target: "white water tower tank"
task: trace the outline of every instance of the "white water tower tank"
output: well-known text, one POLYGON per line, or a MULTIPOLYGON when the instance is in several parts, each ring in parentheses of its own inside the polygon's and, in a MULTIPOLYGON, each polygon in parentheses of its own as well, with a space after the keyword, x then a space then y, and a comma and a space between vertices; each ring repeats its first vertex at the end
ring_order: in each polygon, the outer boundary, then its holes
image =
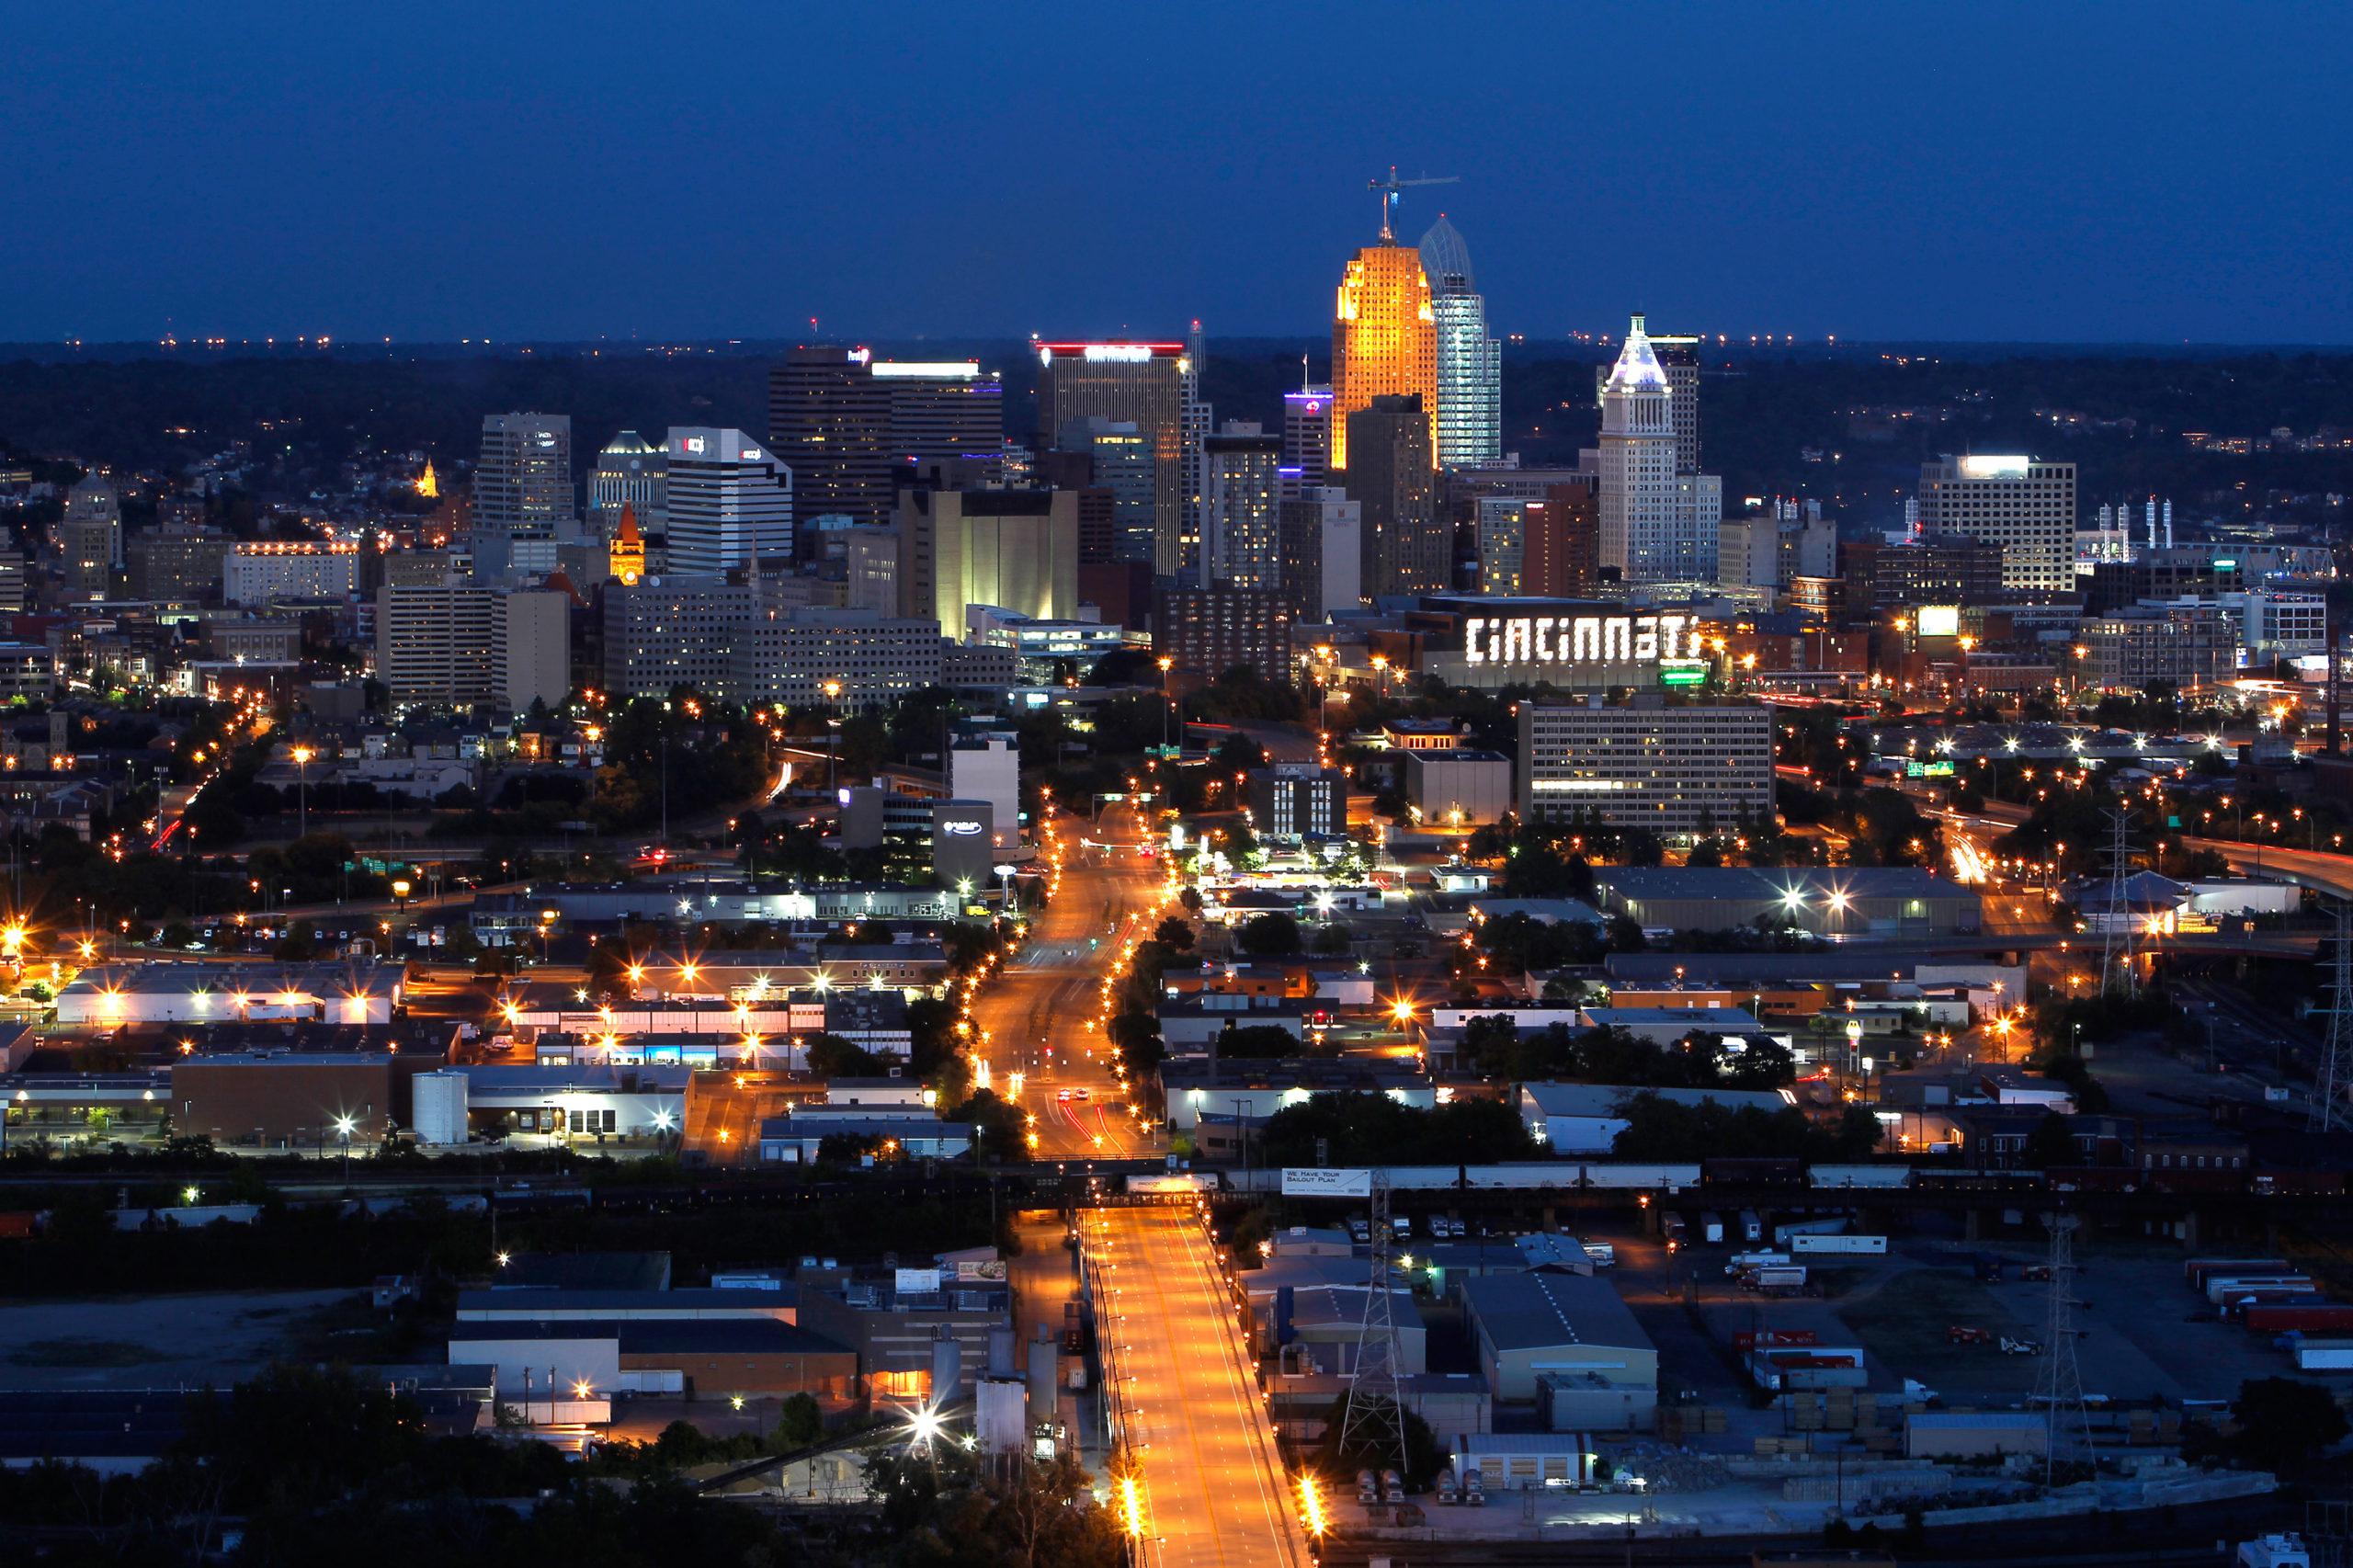
POLYGON ((413 1080, 414 1124, 419 1143, 426 1145, 459 1145, 468 1142, 469 1076, 460 1071, 441 1070, 419 1074, 413 1080))

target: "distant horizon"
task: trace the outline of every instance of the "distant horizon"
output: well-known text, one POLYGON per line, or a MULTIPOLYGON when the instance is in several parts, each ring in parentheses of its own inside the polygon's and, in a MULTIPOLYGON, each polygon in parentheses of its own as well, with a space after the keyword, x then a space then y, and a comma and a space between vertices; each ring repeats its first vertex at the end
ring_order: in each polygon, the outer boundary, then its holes
MULTIPOLYGON (((1032 339, 1027 335, 973 334, 816 335, 692 337, 529 336, 507 338, 332 336, 317 345, 301 336, 164 341, 149 339, 0 339, 0 361, 71 362, 77 358, 229 359, 244 358, 371 358, 425 350, 444 358, 499 358, 525 351, 593 355, 604 351, 764 354, 815 343, 899 350, 923 346, 1018 354, 1032 339)), ((1707 347, 1737 354, 1831 358, 1891 350, 1912 352, 1965 351, 1975 357, 2006 350, 2045 358, 2056 353, 2118 354, 2142 358, 2182 352, 2204 358, 2231 354, 2353 354, 2353 340, 1841 337, 1711 340, 1707 347)), ((1207 351, 1214 357, 1222 344, 1253 355, 1307 350, 1328 358, 1329 324, 1294 334, 1203 334, 1207 351)), ((1620 340, 1612 335, 1505 336, 1502 346, 1506 358, 1538 349, 1561 349, 1599 356, 1620 340)), ((1072 332, 1057 336, 1105 342, 1175 340, 1184 335, 1181 332, 1072 332)))

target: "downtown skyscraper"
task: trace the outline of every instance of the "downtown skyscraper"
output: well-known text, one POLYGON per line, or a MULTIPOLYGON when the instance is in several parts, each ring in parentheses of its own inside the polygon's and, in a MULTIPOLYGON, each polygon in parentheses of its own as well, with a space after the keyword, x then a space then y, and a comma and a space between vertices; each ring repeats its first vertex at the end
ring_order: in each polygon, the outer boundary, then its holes
POLYGON ((1436 464, 1439 398, 1436 320, 1430 285, 1418 250, 1396 243, 1384 215, 1381 242, 1362 248, 1348 263, 1337 290, 1333 335, 1330 468, 1343 472, 1348 467, 1348 419, 1381 397, 1415 396, 1429 425, 1428 452, 1436 464))
POLYGON ((793 474, 788 466, 735 428, 671 427, 666 439, 667 469, 668 562, 671 572, 678 576, 722 577, 735 568, 756 572, 761 560, 790 559, 794 549, 793 474))
POLYGON ((1709 582, 1715 576, 1722 497, 1719 478, 1681 472, 1671 383, 1645 332, 1645 318, 1633 315, 1623 347, 1604 385, 1598 466, 1597 502, 1600 567, 1617 572, 1622 581, 1709 582))
POLYGON ((1476 290, 1466 244, 1443 213, 1420 241, 1419 255, 1431 294, 1437 353, 1437 457, 1439 467, 1455 468, 1497 461, 1502 454, 1500 345, 1488 332, 1483 298, 1476 290))

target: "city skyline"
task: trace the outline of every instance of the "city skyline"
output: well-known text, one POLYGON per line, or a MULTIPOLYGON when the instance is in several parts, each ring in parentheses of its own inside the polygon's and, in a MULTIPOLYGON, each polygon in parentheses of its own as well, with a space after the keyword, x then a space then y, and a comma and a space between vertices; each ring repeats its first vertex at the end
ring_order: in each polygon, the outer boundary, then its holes
POLYGON ((467 51, 450 51, 454 9, 274 24, 267 7, 144 18, 136 52, 67 14, 22 20, 17 91, 0 116, 21 157, 0 178, 18 211, 53 215, 0 260, 0 342, 389 335, 399 341, 775 338, 860 337, 1153 335, 1199 316, 1213 337, 1304 335, 1323 314, 1335 267, 1379 231, 1368 179, 1388 169, 1461 176, 1450 189, 1407 192, 1398 222, 1410 235, 1447 214, 1478 253, 1493 331, 1550 339, 1645 308, 1679 324, 1848 340, 2321 343, 2353 342, 2353 292, 2336 263, 2353 230, 2347 172, 2317 151, 2353 140, 2353 109, 2326 89, 2350 23, 2342 13, 2295 7, 2306 48, 2279 51, 2273 28, 2222 29, 2189 6, 2032 13, 2033 49, 1983 48, 2028 12, 1986 11, 1964 45, 1934 22, 1837 6, 1796 15, 1702 6, 1660 16, 1490 7, 1471 25, 1411 31, 1417 11, 1379 6, 1275 17, 1223 9, 1164 18, 930 15, 914 40, 858 16, 742 14, 675 36, 584 6, 559 30, 505 17, 466 18, 467 51), (1301 84, 1400 81, 1395 51, 1410 35, 1414 67, 1378 115, 1301 84), (1639 113, 1589 85, 1631 69, 1648 83, 1639 113), (619 237, 606 215, 616 201, 652 213, 619 237), (796 61, 790 95, 763 87, 775 60, 796 61), (1134 88, 1155 77, 1188 83, 1182 97, 1134 88), (1011 94, 974 94, 981 80, 1028 84, 1011 94))

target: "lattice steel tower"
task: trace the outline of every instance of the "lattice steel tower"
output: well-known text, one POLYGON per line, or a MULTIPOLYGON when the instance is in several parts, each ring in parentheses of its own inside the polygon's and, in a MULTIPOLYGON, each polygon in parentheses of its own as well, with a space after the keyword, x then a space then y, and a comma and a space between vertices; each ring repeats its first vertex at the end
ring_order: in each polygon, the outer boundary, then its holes
POLYGON ((2130 896, 2131 876, 2128 811, 2120 806, 2107 812, 2111 826, 2110 841, 2105 852, 2108 862, 2108 905, 2100 979, 2102 994, 2120 994, 2129 1000, 2137 994, 2138 979, 2136 954, 2138 929, 2130 896))
POLYGON ((2311 1129, 2319 1131, 2353 1128, 2353 1114, 2347 1114, 2347 1095, 2353 1093, 2353 904, 2339 901, 2331 905, 2335 926, 2330 937, 2333 949, 2324 988, 2330 993, 2327 1031, 2316 1081, 2316 1096, 2310 1120, 2311 1129))
POLYGON ((2073 1261, 2073 1237, 2080 1217, 2055 1211, 2045 1218, 2050 1231, 2048 1301, 2044 1354, 2038 1378, 2037 1397, 2043 1403, 2046 1419, 2045 1487, 2052 1485, 2063 1439, 2080 1435, 2084 1458, 2090 1462, 2096 1456, 2085 1402, 2073 1324, 2076 1267, 2073 1261))
POLYGON ((1401 1478, 1406 1471, 1399 1348, 1391 1289, 1392 1232, 1389 1187, 1385 1170, 1376 1166, 1370 1172, 1370 1272, 1355 1365, 1344 1415, 1339 1450, 1344 1456, 1361 1446, 1380 1454, 1384 1466, 1392 1461, 1401 1478))

